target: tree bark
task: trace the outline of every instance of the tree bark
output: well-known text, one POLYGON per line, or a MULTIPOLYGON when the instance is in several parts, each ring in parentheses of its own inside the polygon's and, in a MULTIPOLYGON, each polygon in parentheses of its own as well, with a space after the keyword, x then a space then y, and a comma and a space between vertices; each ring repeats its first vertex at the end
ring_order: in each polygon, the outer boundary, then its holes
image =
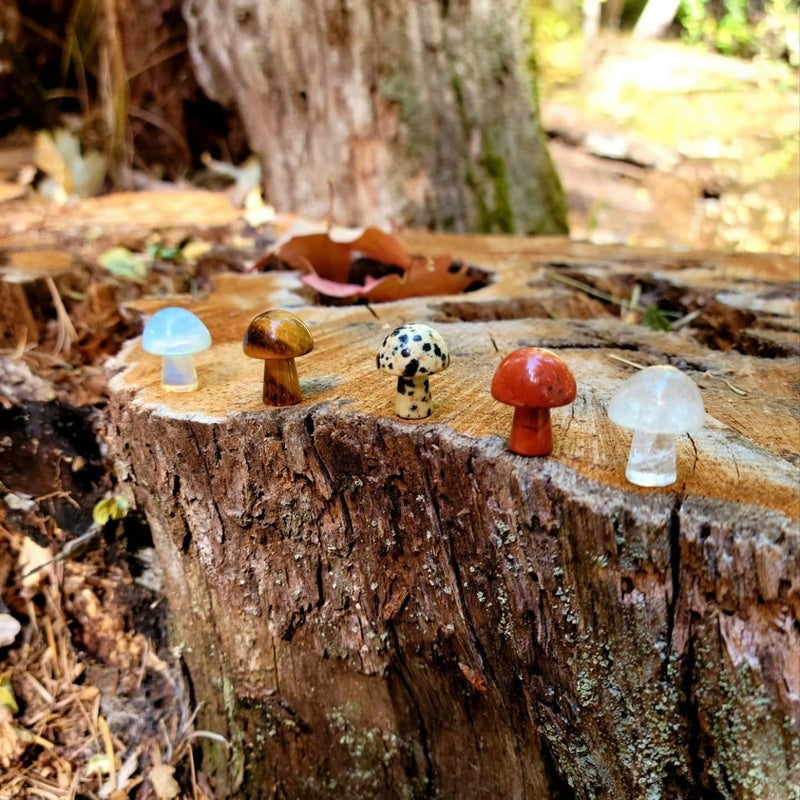
POLYGON ((181 397, 160 392, 160 365, 133 341, 116 362, 107 434, 119 475, 149 519, 163 568, 174 628, 200 709, 200 726, 226 735, 231 749, 207 742, 205 767, 214 773, 221 796, 306 798, 790 798, 800 779, 800 579, 797 398, 798 330, 792 259, 598 248, 561 241, 427 236, 411 240, 415 249, 461 256, 494 270, 494 284, 473 294, 336 308, 313 305, 294 273, 222 277, 214 294, 193 307, 211 330, 214 346, 197 357, 201 389, 181 397), (708 413, 705 430, 678 441, 678 483, 664 489, 637 489, 623 477, 631 434, 611 424, 604 411, 611 393, 635 369, 610 356, 647 364, 672 363, 698 381, 708 413), (547 458, 515 457, 506 447, 513 410, 494 403, 488 391, 493 371, 505 353, 523 344, 554 348, 571 367, 580 387, 573 406, 553 411, 554 452, 547 458), (402 422, 393 415, 394 384, 374 368, 374 353, 388 330, 415 319, 431 322, 449 343, 452 367, 431 380, 435 411, 427 422, 402 422), (261 405, 261 365, 241 354, 241 337, 251 317, 268 307, 292 307, 314 333, 315 350, 297 362, 305 400, 289 409, 261 405), (548 277, 566 274, 618 295, 635 284, 703 314, 678 332, 656 332, 619 320, 618 310, 548 277))
POLYGON ((544 142, 532 80, 523 64, 525 23, 517 0, 440 2, 407 0, 283 1, 258 4, 186 0, 183 9, 189 30, 189 44, 198 80, 211 98, 239 109, 252 148, 262 161, 267 198, 279 208, 323 218, 332 207, 337 223, 360 225, 393 222, 455 230, 489 230, 549 233, 566 231, 563 194, 544 142))

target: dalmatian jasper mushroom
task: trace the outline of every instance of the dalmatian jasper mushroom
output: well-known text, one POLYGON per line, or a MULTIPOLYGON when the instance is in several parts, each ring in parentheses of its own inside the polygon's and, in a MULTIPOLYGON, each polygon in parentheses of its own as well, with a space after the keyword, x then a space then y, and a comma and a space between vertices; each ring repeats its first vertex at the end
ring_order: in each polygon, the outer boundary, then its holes
POLYGON ((425 324, 413 323, 396 328, 385 338, 376 355, 377 369, 397 376, 396 412, 399 417, 406 419, 421 419, 431 416, 432 410, 429 376, 447 369, 450 362, 447 345, 438 332, 425 324))

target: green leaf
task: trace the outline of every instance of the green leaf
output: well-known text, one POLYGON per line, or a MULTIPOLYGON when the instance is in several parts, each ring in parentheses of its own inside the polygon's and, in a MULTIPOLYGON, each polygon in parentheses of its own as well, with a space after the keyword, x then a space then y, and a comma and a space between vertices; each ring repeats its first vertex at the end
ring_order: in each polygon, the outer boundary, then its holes
POLYGON ((156 243, 151 243, 147 245, 147 252, 151 259, 155 259, 167 261, 174 261, 179 259, 181 255, 181 251, 180 248, 173 246, 167 246, 156 243))
POLYGON ((92 514, 94 522, 102 527, 110 520, 119 520, 124 518, 130 509, 130 502, 123 496, 113 496, 99 501, 95 504, 92 514))
POLYGON ((135 253, 123 247, 113 247, 100 255, 97 262, 114 276, 140 282, 150 273, 150 260, 142 254, 135 253))
POLYGON ((17 713, 19 709, 10 680, 9 672, 0 676, 0 704, 8 708, 13 714, 17 713))
POLYGON ((656 306, 650 306, 645 309, 643 317, 643 324, 650 329, 656 331, 667 331, 671 330, 672 326, 664 311, 656 306))

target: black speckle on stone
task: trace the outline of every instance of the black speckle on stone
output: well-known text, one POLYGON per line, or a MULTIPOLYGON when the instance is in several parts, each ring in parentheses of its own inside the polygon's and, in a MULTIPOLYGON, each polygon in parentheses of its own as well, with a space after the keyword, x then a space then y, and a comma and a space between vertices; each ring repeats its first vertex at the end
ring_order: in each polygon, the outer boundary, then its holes
POLYGON ((410 410, 412 411, 416 411, 418 407, 417 404, 413 404, 410 406, 410 410))
POLYGON ((442 358, 442 352, 440 348, 437 344, 434 343, 433 347, 435 355, 440 358, 442 358))
POLYGON ((424 343, 426 344, 422 345, 422 349, 424 352, 428 352, 432 349, 432 345, 429 343, 424 343))
POLYGON ((403 375, 407 377, 412 377, 418 373, 419 367, 419 361, 416 359, 411 359, 406 365, 404 370, 403 375))
POLYGON ((404 348, 401 352, 401 357, 406 358, 410 357, 411 353, 410 349, 406 348, 404 348))
POLYGON ((379 370, 381 366, 382 357, 381 354, 377 354, 376 357, 376 366, 379 370))
POLYGON ((418 371, 418 373, 424 374, 429 372, 429 369, 426 367, 420 366, 417 371, 418 371))
POLYGON ((416 334, 412 337, 413 339, 413 341, 417 341, 417 342, 422 340, 422 335, 418 334, 416 334))
POLYGON ((408 334, 404 333, 398 336, 398 341, 402 343, 402 344, 406 344, 408 340, 408 334))
POLYGON ((427 410, 426 417, 431 415, 432 411, 432 408, 429 407, 427 410))

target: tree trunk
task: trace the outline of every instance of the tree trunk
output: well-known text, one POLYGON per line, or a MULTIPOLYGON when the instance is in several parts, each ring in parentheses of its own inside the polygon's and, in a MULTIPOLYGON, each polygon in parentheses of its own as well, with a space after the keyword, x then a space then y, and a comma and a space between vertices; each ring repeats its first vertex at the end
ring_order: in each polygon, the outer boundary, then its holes
POLYGON ((360 225, 393 222, 455 230, 491 230, 545 233, 566 231, 563 194, 545 145, 532 83, 525 65, 524 20, 517 0, 437 2, 430 0, 277 1, 258 4, 186 0, 183 7, 189 30, 189 43, 198 79, 211 98, 239 109, 252 148, 262 161, 267 198, 279 208, 321 218, 332 208, 337 223, 360 225))
POLYGON ((107 433, 120 477, 146 512, 163 568, 174 628, 200 708, 200 726, 226 735, 231 749, 207 742, 205 768, 215 773, 220 796, 309 798, 790 798, 800 782, 800 573, 797 422, 798 312, 792 259, 625 250, 542 240, 425 236, 411 240, 413 249, 459 255, 494 270, 494 284, 471 294, 344 308, 306 304, 295 273, 221 277, 215 295, 193 306, 212 332, 213 347, 197 357, 201 388, 191 395, 163 395, 159 362, 133 341, 116 362, 107 433), (636 370, 612 355, 644 364, 673 363, 699 383, 708 412, 705 430, 678 440, 678 483, 664 489, 639 489, 624 480, 630 434, 609 422, 605 409, 612 390, 636 370), (512 413, 489 396, 492 372, 506 353, 522 344, 556 348, 577 377, 579 395, 570 408, 553 410, 553 456, 528 459, 510 454, 506 445, 512 413), (394 381, 375 370, 374 353, 389 329, 417 319, 431 322, 449 343, 452 367, 431 380, 435 412, 426 422, 403 422, 394 415, 394 381), (261 364, 242 355, 241 338, 251 317, 269 307, 294 307, 315 336, 315 350, 297 362, 304 399, 299 406, 277 410, 261 405, 261 364), (633 284, 677 308, 703 312, 678 332, 658 332, 620 320, 617 309, 550 277, 575 277, 601 290, 628 297, 633 284))

